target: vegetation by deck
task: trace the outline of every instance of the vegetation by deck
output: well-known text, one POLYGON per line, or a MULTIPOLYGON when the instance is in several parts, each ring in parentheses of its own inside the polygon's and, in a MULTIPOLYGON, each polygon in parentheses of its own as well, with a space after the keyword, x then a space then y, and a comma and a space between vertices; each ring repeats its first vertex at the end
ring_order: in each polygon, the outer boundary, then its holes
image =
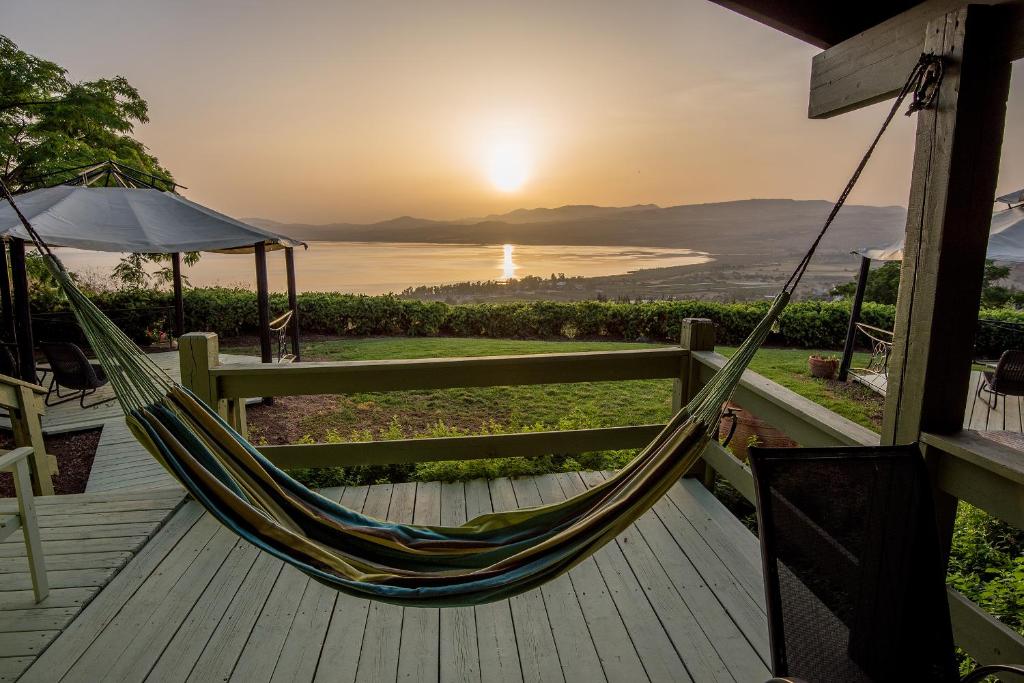
MULTIPOLYGON (((187 504, 25 674, 24 681, 161 680, 500 681, 766 681, 767 636, 757 543, 753 536, 695 480, 683 480, 648 514, 611 544, 561 578, 517 598, 475 608, 415 609, 373 603, 339 594, 239 540, 193 503, 187 504)), ((454 524, 484 512, 559 500, 601 480, 602 473, 571 473, 527 478, 451 483, 430 482, 331 489, 327 494, 365 513, 398 521, 454 524)))

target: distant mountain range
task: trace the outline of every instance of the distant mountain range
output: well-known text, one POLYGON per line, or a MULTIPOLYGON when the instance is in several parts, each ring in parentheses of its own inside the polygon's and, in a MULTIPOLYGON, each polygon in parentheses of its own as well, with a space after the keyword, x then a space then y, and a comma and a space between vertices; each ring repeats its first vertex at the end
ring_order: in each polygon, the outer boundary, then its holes
MULTIPOLYGON (((244 219, 255 225, 307 241, 351 241, 492 244, 635 246, 684 248, 716 254, 763 254, 770 260, 806 250, 833 205, 825 200, 752 199, 736 201, 663 207, 651 204, 622 207, 575 205, 552 208, 519 209, 503 214, 447 221, 432 220, 406 216, 370 224, 337 223, 322 225, 282 223, 260 218, 244 219)), ((903 232, 906 210, 897 206, 846 205, 819 249, 823 253, 847 253, 856 247, 883 245, 898 239, 903 232)))

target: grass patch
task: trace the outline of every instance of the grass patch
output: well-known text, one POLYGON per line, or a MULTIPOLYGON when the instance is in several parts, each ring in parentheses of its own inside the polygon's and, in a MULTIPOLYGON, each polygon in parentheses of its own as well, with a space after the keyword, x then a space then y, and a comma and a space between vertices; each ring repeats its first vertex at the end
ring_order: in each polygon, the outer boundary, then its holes
MULTIPOLYGON (((758 351, 751 364, 750 369, 854 422, 877 432, 880 428, 883 404, 882 397, 860 384, 839 382, 814 378, 809 373, 807 361, 809 355, 836 355, 835 351, 779 348, 763 348, 758 351)), ((865 353, 854 353, 853 367, 862 367, 868 364, 869 355, 865 353)), ((735 347, 716 347, 716 351, 730 357, 735 351, 735 347)))
MULTIPOLYGON (((672 380, 640 380, 633 381, 391 392, 278 398, 273 407, 257 406, 249 409, 249 426, 253 441, 263 444, 341 442, 591 428, 666 422, 671 413, 672 380)), ((303 355, 306 360, 374 360, 619 350, 658 347, 654 344, 589 341, 527 341, 481 338, 384 338, 315 340, 304 345, 303 355)), ((574 455, 554 454, 545 458, 519 458, 382 467, 338 468, 297 473, 304 482, 320 486, 410 480, 449 480, 586 469, 604 469, 619 466, 631 457, 633 450, 574 455)), ((869 428, 878 429, 882 400, 863 387, 811 378, 807 370, 807 356, 814 351, 791 349, 762 349, 754 359, 752 369, 806 397, 869 428)), ((254 345, 224 345, 226 353, 256 354, 254 345)), ((722 354, 731 355, 735 348, 719 347, 722 354)))

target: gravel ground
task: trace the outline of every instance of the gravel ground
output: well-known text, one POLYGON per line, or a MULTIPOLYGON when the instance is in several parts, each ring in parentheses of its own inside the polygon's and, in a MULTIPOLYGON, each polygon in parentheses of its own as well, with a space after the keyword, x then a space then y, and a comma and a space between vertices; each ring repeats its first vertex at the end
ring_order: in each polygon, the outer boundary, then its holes
MULTIPOLYGON (((101 429, 93 429, 43 437, 47 452, 56 456, 60 473, 52 479, 57 494, 72 494, 84 492, 93 462, 100 437, 101 429)), ((11 473, 0 473, 0 497, 11 497, 15 495, 11 473)), ((0 431, 0 449, 10 449, 14 447, 13 436, 9 431, 0 431)))

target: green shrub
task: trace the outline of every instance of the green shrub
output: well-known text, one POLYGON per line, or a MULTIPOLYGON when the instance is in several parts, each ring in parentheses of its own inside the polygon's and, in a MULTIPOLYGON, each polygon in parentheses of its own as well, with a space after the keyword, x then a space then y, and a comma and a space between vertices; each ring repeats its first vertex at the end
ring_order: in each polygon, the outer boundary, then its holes
POLYGON ((966 503, 960 503, 958 510, 949 563, 949 583, 1008 626, 1024 634, 1024 531, 1015 528, 966 503))
MULTIPOLYGON (((768 302, 741 302, 669 301, 634 303, 588 301, 576 302, 521 302, 454 305, 406 299, 391 295, 371 296, 309 291, 298 296, 300 330, 307 334, 371 336, 383 335, 487 337, 545 339, 570 338, 600 338, 632 341, 640 339, 673 343, 678 340, 681 320, 690 317, 709 318, 715 322, 718 344, 735 345, 745 338, 767 310, 768 302)), ((215 332, 225 338, 257 334, 256 294, 248 290, 224 288, 187 289, 184 299, 186 329, 215 332)), ((778 332, 769 337, 768 344, 791 347, 835 349, 842 347, 848 325, 849 301, 826 302, 809 300, 791 303, 781 317, 778 332)), ((148 329, 170 329, 172 300, 170 293, 148 290, 97 293, 92 299, 135 341, 145 341, 148 329)), ((989 323, 979 325, 976 348, 979 356, 995 357, 1004 349, 1024 347, 1024 312, 1004 308, 982 310, 980 317, 989 323)), ((39 338, 81 339, 77 327, 56 293, 43 289, 34 294, 33 309, 40 326, 39 338)), ((861 319, 869 325, 892 330, 894 322, 894 306, 866 302, 861 319)), ((272 315, 285 311, 287 303, 284 294, 271 295, 272 315)))

